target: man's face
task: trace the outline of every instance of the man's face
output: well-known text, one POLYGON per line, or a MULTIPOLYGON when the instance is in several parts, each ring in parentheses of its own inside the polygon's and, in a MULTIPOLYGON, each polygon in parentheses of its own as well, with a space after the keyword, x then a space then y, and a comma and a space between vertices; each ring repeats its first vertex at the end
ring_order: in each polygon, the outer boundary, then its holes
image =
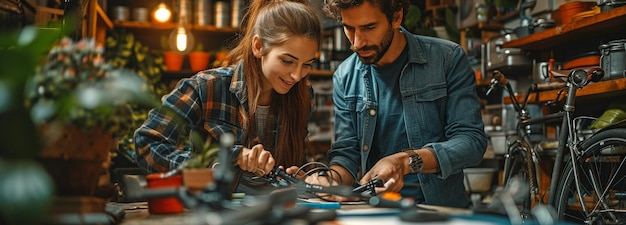
POLYGON ((345 34, 351 43, 351 49, 357 53, 361 61, 366 64, 375 64, 382 58, 389 48, 394 35, 393 28, 384 13, 381 12, 379 8, 364 0, 364 4, 348 9, 341 10, 341 16, 345 34))

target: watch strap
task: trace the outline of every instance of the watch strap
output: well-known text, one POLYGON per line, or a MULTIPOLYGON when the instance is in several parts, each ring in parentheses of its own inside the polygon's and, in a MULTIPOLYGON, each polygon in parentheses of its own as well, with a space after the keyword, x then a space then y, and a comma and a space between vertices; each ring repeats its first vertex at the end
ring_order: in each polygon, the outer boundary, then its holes
POLYGON ((405 152, 409 157, 409 172, 412 173, 419 173, 422 171, 423 167, 423 160, 420 155, 416 153, 414 149, 406 149, 402 151, 405 152))

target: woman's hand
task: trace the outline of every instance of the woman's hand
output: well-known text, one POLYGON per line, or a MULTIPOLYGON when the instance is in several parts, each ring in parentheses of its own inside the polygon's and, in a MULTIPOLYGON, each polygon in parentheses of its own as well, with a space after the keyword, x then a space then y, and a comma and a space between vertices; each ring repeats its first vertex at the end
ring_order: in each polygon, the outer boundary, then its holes
POLYGON ((243 148, 238 158, 237 159, 237 163, 242 170, 254 173, 260 176, 264 176, 270 173, 274 167, 276 162, 272 155, 269 151, 265 150, 262 144, 257 144, 250 149, 248 148, 243 148))
MULTIPOLYGON (((294 177, 299 180, 302 179, 305 173, 303 170, 299 170, 299 167, 295 166, 291 166, 286 169, 285 170, 286 173, 294 177), (294 174, 297 172, 298 172, 298 174, 294 174)), ((282 170, 282 167, 281 168, 282 170)))

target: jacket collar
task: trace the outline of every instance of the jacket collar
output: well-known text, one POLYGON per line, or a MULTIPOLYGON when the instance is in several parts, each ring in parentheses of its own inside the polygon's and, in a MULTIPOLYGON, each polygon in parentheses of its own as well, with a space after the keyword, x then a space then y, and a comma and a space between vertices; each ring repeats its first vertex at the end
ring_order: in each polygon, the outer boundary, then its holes
POLYGON ((427 63, 427 60, 423 50, 423 47, 419 39, 419 36, 411 33, 407 30, 404 27, 400 26, 400 30, 402 34, 404 34, 405 37, 407 41, 406 42, 409 48, 409 63, 416 63, 423 64, 427 63))

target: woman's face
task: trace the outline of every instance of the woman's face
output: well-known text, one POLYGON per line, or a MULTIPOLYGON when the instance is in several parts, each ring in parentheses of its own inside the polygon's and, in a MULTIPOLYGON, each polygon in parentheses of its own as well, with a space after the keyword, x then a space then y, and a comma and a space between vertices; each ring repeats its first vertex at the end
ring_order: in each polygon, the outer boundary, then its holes
POLYGON ((313 65, 316 59, 315 56, 318 49, 318 41, 309 39, 299 36, 294 36, 284 43, 280 45, 274 46, 265 54, 261 54, 262 48, 258 37, 254 37, 255 52, 255 56, 261 59, 263 78, 263 84, 262 91, 266 92, 272 89, 280 94, 285 94, 298 82, 307 76, 313 65))

